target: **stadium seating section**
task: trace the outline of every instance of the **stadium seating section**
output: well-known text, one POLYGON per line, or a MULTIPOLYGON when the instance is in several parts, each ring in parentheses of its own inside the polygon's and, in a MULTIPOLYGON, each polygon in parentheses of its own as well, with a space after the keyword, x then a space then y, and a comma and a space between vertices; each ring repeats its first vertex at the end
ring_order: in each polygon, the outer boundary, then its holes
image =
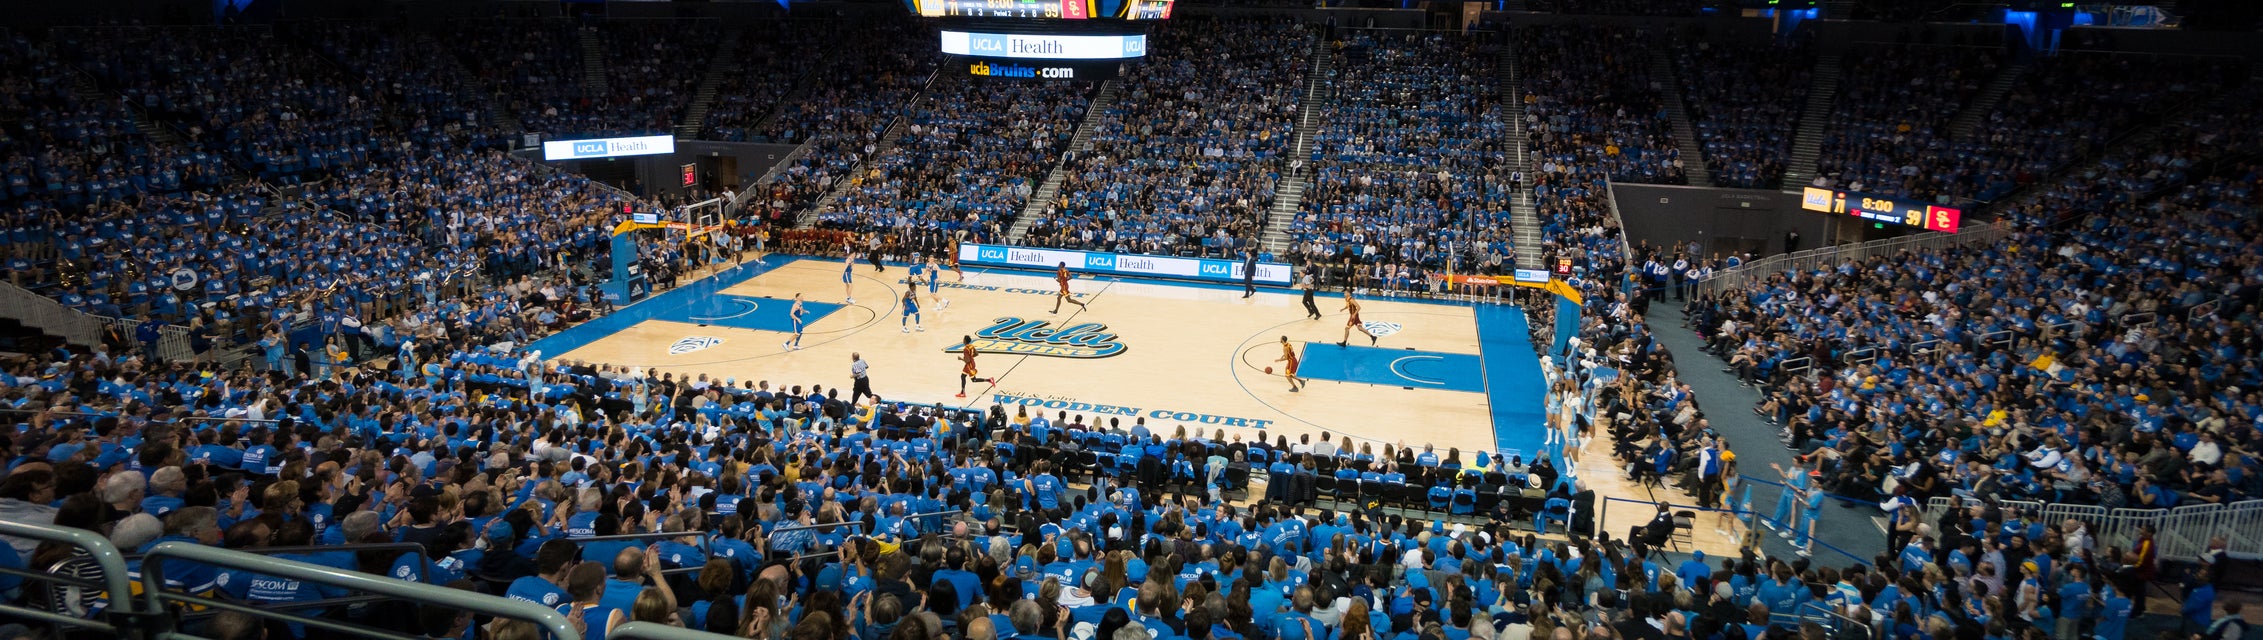
POLYGON ((1509 134, 1512 126, 1488 87, 1499 77, 1492 64, 1498 58, 1472 37, 1452 33, 1357 32, 1337 43, 1328 88, 1335 98, 1322 110, 1322 124, 1312 144, 1313 183, 1288 231, 1292 259, 1352 263, 1395 288, 1427 281, 1428 272, 1444 270, 1444 256, 1450 245, 1497 242, 1510 206, 1509 134))
MULTIPOLYGON (((506 619, 475 633, 448 601, 352 600, 329 586, 142 554, 167 541, 219 547, 539 603, 566 612, 603 640, 617 619, 791 639, 1420 640, 1587 638, 1813 638, 1866 623, 1899 638, 2117 636, 2157 570, 2145 552, 1991 507, 1938 518, 1935 537, 1870 558, 1667 555, 1663 528, 1596 536, 1586 474, 1622 472, 1599 450, 1572 468, 1561 450, 1488 452, 1101 425, 1096 417, 846 402, 822 381, 723 379, 527 357, 514 348, 610 310, 593 281, 611 265, 610 228, 655 201, 508 153, 525 131, 553 138, 671 134, 800 145, 762 181, 744 177, 737 223, 773 225, 778 247, 821 252, 873 231, 907 252, 996 239, 1086 249, 1218 257, 1278 239, 1288 261, 1339 264, 1373 287, 1430 292, 1433 273, 1500 273, 1516 255, 1569 260, 1585 306, 1568 370, 1551 369, 1549 404, 1609 417, 1625 472, 1655 478, 1684 473, 1724 447, 1685 384, 1650 308, 1673 292, 1708 352, 1749 385, 1823 491, 1860 501, 1954 497, 2153 509, 2261 498, 2258 297, 2263 294, 2263 117, 2249 67, 2223 60, 2086 51, 2016 56, 1996 47, 1869 43, 1848 49, 1822 126, 1819 183, 1995 211, 1979 240, 1764 274, 1700 294, 1690 284, 1749 260, 1626 241, 1609 197, 1610 182, 1680 184, 1701 160, 1718 187, 1783 188, 1818 53, 1810 43, 1715 42, 1700 32, 1576 24, 1482 32, 1350 29, 1271 18, 1182 16, 1155 28, 1148 58, 1110 84, 977 78, 936 58, 931 23, 838 17, 762 21, 497 19, 211 27, 107 26, 0 32, 0 208, 9 291, 111 319, 99 347, 41 349, 0 359, 0 520, 96 531, 166 589, 421 636, 535 640, 540 632, 506 619), (1512 246, 1518 202, 1530 202, 1540 246, 1512 246), (1684 106, 1701 148, 1678 148, 1668 101, 1684 106), (184 326, 189 357, 161 359, 166 325, 184 326), (1274 199, 1291 178, 1308 185, 1296 207, 1274 199), (1052 202, 1029 202, 1055 170, 1063 178, 1052 202), (1997 101, 1985 89, 2016 68, 1997 101)), ((96 559, 57 542, 1 537, 0 600, 106 625, 103 608, 143 606, 36 576, 94 577, 96 559)), ((707 247, 675 235, 638 244, 636 257, 665 287, 685 265, 738 249, 735 225, 707 247)), ((297 622, 248 632, 242 611, 181 607, 182 630, 227 640, 331 634, 297 622)), ((1534 11, 1684 16, 1705 2, 1529 0, 1534 11)), ((1525 302, 1536 345, 1553 343, 1555 301, 1525 302)), ((47 636, 0 612, 0 640, 47 636)))
POLYGON ((1048 208, 1046 219, 1036 221, 1025 240, 1029 244, 1119 251, 1133 253, 1225 255, 1245 247, 1274 200, 1276 182, 1287 164, 1314 32, 1296 23, 1279 21, 1225 21, 1194 19, 1174 22, 1156 32, 1139 72, 1121 80, 1116 98, 1100 115, 1088 149, 1081 150, 1067 167, 1062 203, 1048 208))

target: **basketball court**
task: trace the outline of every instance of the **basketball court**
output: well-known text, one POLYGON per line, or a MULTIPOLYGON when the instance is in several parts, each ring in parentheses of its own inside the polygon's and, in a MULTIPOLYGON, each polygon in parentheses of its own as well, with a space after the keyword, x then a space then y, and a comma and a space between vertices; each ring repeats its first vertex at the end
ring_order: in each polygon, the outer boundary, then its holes
POLYGON ((642 367, 650 371, 786 385, 848 386, 852 352, 869 362, 873 390, 889 401, 988 408, 992 403, 1128 427, 1137 420, 1166 435, 1181 427, 1247 438, 1331 434, 1365 444, 1428 444, 1465 451, 1540 450, 1542 376, 1519 310, 1483 308, 1503 326, 1480 327, 1478 307, 1387 299, 1361 299, 1363 322, 1381 338, 1372 346, 1357 330, 1341 348, 1346 321, 1341 294, 1316 296, 1324 319, 1306 319, 1299 295, 1271 291, 1244 299, 1239 288, 1201 284, 1080 277, 1070 284, 1084 308, 1066 304, 1053 314, 1056 286, 1049 273, 969 269, 962 279, 946 271, 938 293, 951 302, 943 308, 918 287, 924 330, 903 331, 901 296, 910 270, 895 264, 878 273, 862 262, 853 271, 854 304, 842 284, 843 264, 836 260, 772 257, 767 265, 750 262, 667 292, 533 344, 548 358, 642 367), (979 370, 995 384, 970 383, 960 400, 957 349, 967 335, 977 341, 979 370), (1281 375, 1282 336, 1302 358, 1305 390, 1293 393, 1281 375), (810 316, 800 350, 789 351, 791 296, 800 292, 810 316))
MULTIPOLYGON (((901 299, 909 269, 893 264, 879 274, 862 262, 852 272, 854 303, 849 303, 840 260, 775 256, 718 272, 532 344, 546 359, 614 364, 715 380, 769 381, 772 387, 816 384, 848 390, 851 353, 868 361, 873 390, 887 400, 986 409, 992 404, 1128 428, 1138 419, 1165 436, 1181 428, 1244 438, 1331 434, 1354 445, 1411 444, 1474 452, 1521 452, 1528 459, 1544 450, 1543 376, 1523 313, 1512 307, 1362 297, 1362 319, 1380 338, 1373 347, 1356 330, 1347 346, 1338 347, 1347 321, 1341 294, 1315 296, 1324 319, 1307 319, 1297 293, 1264 291, 1245 299, 1239 286, 1081 276, 1070 283, 1085 308, 1064 304, 1053 314, 1055 283, 1048 272, 968 269, 962 279, 947 271, 937 292, 951 304, 941 309, 918 287, 924 330, 903 331, 901 299), (958 398, 958 347, 965 336, 976 339, 980 373, 997 383, 968 383, 966 399, 958 398), (1280 339, 1285 336, 1301 358, 1305 390, 1292 393, 1282 375, 1280 339), (809 315, 801 349, 789 351, 791 297, 800 292, 809 315)), ((1580 475, 1601 496, 1690 502, 1685 494, 1636 487, 1613 469, 1580 475)), ((1616 531, 1649 519, 1649 505, 1606 501, 1606 523, 1616 531)), ((1712 553, 1734 553, 1739 525, 1720 535, 1707 518, 1693 545, 1712 553)), ((1580 464, 1615 466, 1604 445, 1580 464)))

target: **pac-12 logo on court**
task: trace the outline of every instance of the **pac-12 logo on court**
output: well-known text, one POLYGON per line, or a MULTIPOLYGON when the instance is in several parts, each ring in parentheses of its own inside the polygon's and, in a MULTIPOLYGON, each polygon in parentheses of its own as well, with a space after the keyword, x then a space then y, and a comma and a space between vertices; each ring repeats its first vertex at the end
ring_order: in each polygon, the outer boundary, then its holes
POLYGON ((669 347, 668 351, 669 355, 682 355, 707 349, 724 342, 723 338, 706 336, 692 336, 678 340, 669 347))
POLYGON ((1368 321, 1364 323, 1364 327, 1368 332, 1377 337, 1386 337, 1400 332, 1403 328, 1401 324, 1395 323, 1376 321, 1368 321))
MULTIPOLYGON (((1107 332, 1107 325, 1098 323, 1081 323, 1058 329, 1045 321, 1033 321, 1015 317, 1002 317, 994 320, 994 324, 974 334, 973 345, 978 353, 990 353, 1087 359, 1112 357, 1124 352, 1126 347, 1115 334, 1107 332)), ((950 353, 957 353, 961 349, 957 344, 942 349, 950 353)))

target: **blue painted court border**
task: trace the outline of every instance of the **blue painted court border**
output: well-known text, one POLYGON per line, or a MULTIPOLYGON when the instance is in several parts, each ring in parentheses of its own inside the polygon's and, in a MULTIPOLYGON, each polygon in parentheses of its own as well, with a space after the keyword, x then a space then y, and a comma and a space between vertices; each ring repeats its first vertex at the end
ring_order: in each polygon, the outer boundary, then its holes
MULTIPOLYGON (((579 349, 648 320, 682 321, 667 316, 679 316, 692 312, 696 305, 720 295, 722 291, 760 275, 805 258, 774 255, 764 263, 748 262, 736 268, 723 271, 617 309, 611 314, 597 318, 533 342, 527 348, 540 351, 547 357, 553 357, 579 349)), ((822 317, 823 313, 815 313, 812 318, 822 317)))
POLYGON ((1360 345, 1338 347, 1334 343, 1306 342, 1298 377, 1313 380, 1324 380, 1416 389, 1480 393, 1485 391, 1480 355, 1411 350, 1403 348, 1383 348, 1360 345))
POLYGON ((1490 407, 1497 450, 1518 449, 1531 453, 1541 450, 1547 435, 1545 421, 1546 383, 1538 362, 1538 353, 1534 347, 1527 318, 1521 309, 1505 305, 1474 305, 1480 345, 1480 361, 1484 369, 1485 391, 1490 407))

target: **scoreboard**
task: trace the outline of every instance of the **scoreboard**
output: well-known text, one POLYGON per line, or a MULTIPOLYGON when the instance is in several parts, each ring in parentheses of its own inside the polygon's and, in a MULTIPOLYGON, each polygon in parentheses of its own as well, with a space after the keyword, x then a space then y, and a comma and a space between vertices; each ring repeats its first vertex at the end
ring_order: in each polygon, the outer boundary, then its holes
POLYGON ((1908 201, 1880 195, 1812 187, 1803 189, 1802 209, 1838 215, 1849 215, 1877 222, 1925 229, 1938 232, 1955 233, 1961 224, 1961 210, 1922 202, 1908 201))
POLYGON ((935 18, 1048 19, 1059 20, 1079 20, 1113 18, 1136 20, 1161 20, 1170 18, 1176 0, 906 0, 919 16, 935 18))
POLYGON ((918 14, 928 17, 959 17, 1080 20, 1092 17, 1089 5, 1085 0, 915 0, 918 14))

